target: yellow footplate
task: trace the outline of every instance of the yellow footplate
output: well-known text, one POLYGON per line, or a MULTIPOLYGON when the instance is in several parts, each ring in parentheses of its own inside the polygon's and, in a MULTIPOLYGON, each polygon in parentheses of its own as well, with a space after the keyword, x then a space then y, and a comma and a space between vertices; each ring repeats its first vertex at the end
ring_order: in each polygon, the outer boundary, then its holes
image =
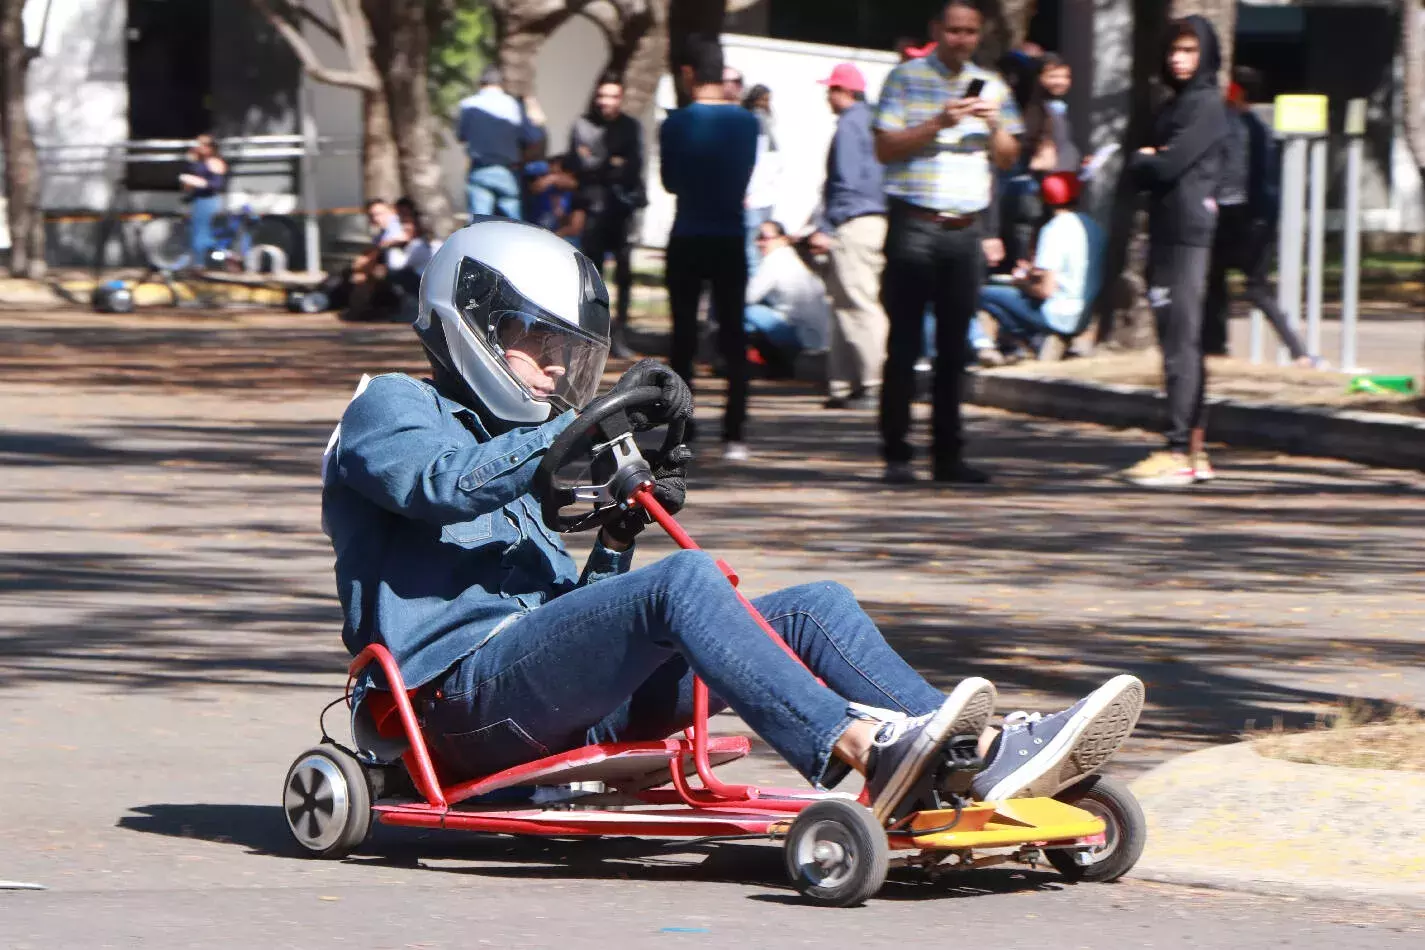
POLYGON ((953 809, 920 812, 912 816, 908 826, 901 829, 912 831, 911 836, 891 834, 892 848, 948 849, 1000 847, 1042 842, 1070 840, 1098 835, 1106 831, 1103 820, 1077 807, 1049 798, 1025 798, 992 803, 978 803, 966 806, 958 819, 953 809))

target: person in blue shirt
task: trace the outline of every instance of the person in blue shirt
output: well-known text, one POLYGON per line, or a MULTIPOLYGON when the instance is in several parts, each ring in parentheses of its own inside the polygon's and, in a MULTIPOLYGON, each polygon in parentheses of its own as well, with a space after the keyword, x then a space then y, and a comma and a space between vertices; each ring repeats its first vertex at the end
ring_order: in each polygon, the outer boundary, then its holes
POLYGON ((517 171, 544 141, 544 133, 520 101, 504 90, 502 73, 497 66, 489 66, 482 72, 480 90, 460 102, 456 138, 465 145, 470 162, 467 183, 468 210, 472 217, 492 215, 497 211, 505 217, 517 220, 522 217, 520 180, 517 171))
POLYGON ((1092 217, 1077 210, 1081 187, 1077 172, 1057 172, 1045 176, 1039 185, 1042 199, 1052 216, 1039 231, 1034 262, 1019 261, 1014 285, 988 284, 981 290, 980 309, 989 312, 999 324, 1002 346, 1009 338, 1030 343, 1036 350, 1046 336, 1071 337, 1081 332, 1101 284, 1105 235, 1092 217))
MULTIPOLYGON (((661 740, 691 724, 693 675, 707 682, 716 709, 730 708, 811 783, 831 787, 853 770, 866 774, 872 806, 881 820, 892 821, 914 805, 912 789, 952 737, 978 734, 988 767, 972 779, 979 799, 1053 794, 1101 766, 1131 731, 1143 702, 1143 684, 1131 676, 1117 677, 1071 708, 1048 717, 1012 716, 1000 734, 988 729, 995 688, 980 677, 963 680, 946 695, 932 686, 893 651, 846 587, 823 581, 770 593, 752 602, 805 668, 755 622, 711 556, 684 550, 632 571, 642 512, 612 513, 581 570, 543 518, 533 479, 551 444, 590 402, 601 380, 610 342, 609 296, 593 262, 555 235, 529 224, 485 218, 451 236, 426 267, 415 328, 432 364, 430 381, 394 373, 371 380, 350 402, 323 464, 322 523, 334 546, 345 645, 353 655, 375 642, 389 649, 415 699, 422 730, 448 783, 485 775, 588 744, 661 740)), ((623 374, 613 392, 652 385, 662 392, 657 404, 628 411, 635 430, 691 417, 692 393, 673 371, 646 360, 623 374)), ((684 506, 689 452, 680 446, 650 458, 658 500, 672 513, 684 506)), ((368 676, 358 683, 357 716, 368 692, 386 685, 368 676)))
POLYGON ((744 227, 744 198, 756 163, 760 126, 756 115, 724 97, 722 48, 713 40, 694 37, 676 73, 683 88, 691 95, 692 103, 670 113, 659 130, 662 186, 676 198, 677 207, 666 253, 665 276, 673 324, 671 366, 691 386, 698 339, 698 306, 704 283, 710 284, 713 314, 729 316, 718 319, 718 346, 729 384, 722 433, 725 458, 744 461, 748 455, 744 430, 749 390, 745 335, 741 319, 748 275, 744 227))

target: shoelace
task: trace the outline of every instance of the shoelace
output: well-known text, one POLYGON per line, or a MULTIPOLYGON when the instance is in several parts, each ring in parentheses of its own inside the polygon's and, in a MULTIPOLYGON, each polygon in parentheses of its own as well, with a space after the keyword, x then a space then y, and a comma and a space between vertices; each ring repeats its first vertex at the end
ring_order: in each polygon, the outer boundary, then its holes
POLYGON ((1012 728, 1022 728, 1040 722, 1044 717, 1040 712, 1029 713, 1020 709, 1005 716, 1003 724, 1006 731, 1012 728))
POLYGON ((909 731, 928 722, 935 713, 895 720, 885 722, 877 732, 872 741, 873 746, 877 748, 884 748, 895 743, 909 731))

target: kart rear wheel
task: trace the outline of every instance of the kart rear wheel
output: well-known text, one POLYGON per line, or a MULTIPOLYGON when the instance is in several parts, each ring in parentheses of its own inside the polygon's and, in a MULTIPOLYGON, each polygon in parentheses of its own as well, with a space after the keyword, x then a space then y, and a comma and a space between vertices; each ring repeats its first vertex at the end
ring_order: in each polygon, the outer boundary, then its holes
POLYGON ((811 901, 822 906, 847 907, 859 905, 877 893, 885 881, 889 866, 889 847, 886 833, 870 810, 852 801, 828 799, 816 803, 803 810, 793 822, 784 844, 784 854, 789 874, 796 890, 811 901))
POLYGON ((303 752, 288 770, 283 793, 283 809, 291 835, 307 856, 331 859, 344 857, 363 843, 369 833, 371 821, 371 798, 369 782, 364 768, 355 758, 332 745, 320 745, 303 752))
POLYGON ((1048 861, 1063 877, 1072 882, 1104 883, 1114 881, 1126 874, 1138 861, 1146 843, 1146 821, 1140 805, 1131 791, 1119 781, 1095 774, 1056 795, 1056 799, 1080 808, 1102 819, 1105 824, 1105 843, 1088 851, 1088 863, 1080 863, 1074 850, 1048 850, 1044 853, 1048 861))

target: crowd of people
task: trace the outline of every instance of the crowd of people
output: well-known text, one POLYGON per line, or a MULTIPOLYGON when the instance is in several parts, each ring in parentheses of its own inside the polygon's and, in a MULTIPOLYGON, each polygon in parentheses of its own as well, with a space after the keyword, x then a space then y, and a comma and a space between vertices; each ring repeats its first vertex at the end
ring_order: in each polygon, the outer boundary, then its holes
MULTIPOLYGON (((811 221, 796 234, 773 215, 783 175, 770 87, 745 84, 714 38, 695 37, 675 55, 674 73, 683 105, 669 113, 659 129, 661 184, 677 201, 664 264, 672 326, 671 366, 691 384, 696 357, 705 349, 727 384, 722 454, 733 461, 750 457, 746 429, 750 375, 794 376, 803 352, 825 352, 826 409, 878 411, 886 480, 899 484, 919 479, 910 441, 912 403, 929 369, 933 415, 929 475, 938 482, 980 485, 989 477, 966 461, 961 420, 962 367, 1071 354, 1072 341, 1088 329, 1104 279, 1105 232, 1079 205, 1085 184, 1105 158, 1080 153, 1067 102, 1073 71, 1056 53, 1023 43, 990 69, 975 62, 984 19, 972 0, 949 0, 930 25, 931 42, 898 41, 900 60, 872 104, 865 75, 852 63, 838 64, 822 82, 836 124, 826 161, 822 200, 811 221)), ((1269 279, 1278 203, 1272 135, 1250 109, 1260 84, 1251 70, 1239 69, 1225 97, 1218 88, 1219 50, 1210 23, 1190 17, 1174 22, 1165 45, 1162 81, 1171 94, 1154 123, 1151 142, 1129 157, 1126 171, 1148 196, 1151 216, 1149 295, 1163 352, 1170 418, 1166 447, 1122 474, 1142 486, 1182 485, 1214 477, 1203 444, 1203 356, 1226 352, 1229 269, 1244 272, 1249 300, 1265 312, 1300 365, 1318 366, 1274 301, 1269 279)), ((545 121, 536 101, 507 93, 499 68, 491 67, 459 109, 457 135, 468 151, 467 209, 472 219, 495 215, 538 223, 582 250, 601 271, 612 257, 616 274, 611 353, 630 358, 631 241, 635 215, 646 205, 643 124, 623 112, 623 87, 615 76, 601 80, 587 112, 574 122, 564 154, 548 156, 545 121)), ((374 286, 409 297, 433 248, 409 205, 371 202, 373 244, 351 270, 352 296, 358 306, 374 286)))

